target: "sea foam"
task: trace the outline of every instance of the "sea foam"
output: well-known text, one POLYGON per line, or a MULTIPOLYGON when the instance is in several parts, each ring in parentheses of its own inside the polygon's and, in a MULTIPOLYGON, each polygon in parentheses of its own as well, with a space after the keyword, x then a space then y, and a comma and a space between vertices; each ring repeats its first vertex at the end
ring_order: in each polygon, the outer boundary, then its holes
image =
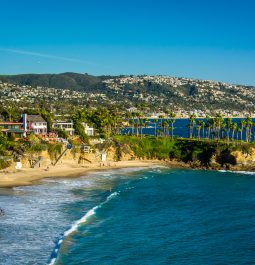
POLYGON ((238 171, 224 170, 218 170, 218 172, 227 173, 241 174, 250 175, 255 175, 255 172, 251 171, 238 171))

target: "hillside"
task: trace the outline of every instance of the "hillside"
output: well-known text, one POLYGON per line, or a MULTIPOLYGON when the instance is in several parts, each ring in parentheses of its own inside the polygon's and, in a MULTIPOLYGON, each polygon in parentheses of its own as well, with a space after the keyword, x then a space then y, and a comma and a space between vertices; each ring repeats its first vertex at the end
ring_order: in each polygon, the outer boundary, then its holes
POLYGON ((0 75, 0 79, 2 82, 6 82, 14 84, 22 85, 26 85, 34 87, 38 86, 43 87, 47 87, 63 89, 81 90, 92 89, 99 83, 100 83, 103 78, 92 76, 93 75, 74 73, 62 73, 60 74, 33 74, 11 75, 0 75))
POLYGON ((136 106, 142 103, 146 105, 148 110, 153 111, 161 111, 164 109, 171 109, 181 113, 195 111, 199 114, 210 112, 221 111, 238 115, 244 112, 255 112, 255 100, 254 87, 229 84, 220 82, 163 76, 94 76, 86 74, 70 73, 64 73, 60 74, 38 74, 8 75, 0 76, 0 99, 4 103, 10 100, 20 102, 33 103, 41 99, 47 102, 62 100, 68 101, 77 106, 88 105, 92 106, 116 104, 125 109, 136 106), (33 94, 33 100, 29 99, 33 94))

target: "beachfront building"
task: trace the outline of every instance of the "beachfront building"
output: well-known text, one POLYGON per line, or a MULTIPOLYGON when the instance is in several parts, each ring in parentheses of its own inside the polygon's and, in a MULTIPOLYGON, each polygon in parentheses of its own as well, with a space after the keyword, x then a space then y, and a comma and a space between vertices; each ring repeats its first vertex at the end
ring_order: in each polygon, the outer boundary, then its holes
POLYGON ((66 131, 68 135, 72 136, 73 134, 74 136, 74 130, 75 132, 73 125, 73 121, 57 121, 53 122, 52 128, 54 129, 58 129, 66 131))
POLYGON ((22 117, 19 122, 22 122, 22 126, 25 132, 25 133, 29 133, 33 132, 34 134, 41 135, 46 135, 47 133, 47 122, 39 115, 34 115, 22 114, 22 117))
POLYGON ((85 133, 89 136, 94 136, 94 128, 90 126, 86 123, 82 123, 82 125, 84 128, 85 133))
POLYGON ((9 137, 9 136, 13 135, 18 138, 22 138, 25 134, 25 132, 23 128, 22 127, 23 123, 21 122, 0 122, 0 131, 4 133, 5 135, 9 137))

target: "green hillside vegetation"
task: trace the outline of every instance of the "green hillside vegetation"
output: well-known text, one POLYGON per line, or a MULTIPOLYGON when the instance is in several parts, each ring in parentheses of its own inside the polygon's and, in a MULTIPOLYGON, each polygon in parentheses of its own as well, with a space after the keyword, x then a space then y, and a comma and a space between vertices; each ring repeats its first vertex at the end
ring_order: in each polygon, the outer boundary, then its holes
POLYGON ((236 165, 235 157, 231 155, 231 152, 236 151, 240 151, 248 154, 254 145, 249 143, 240 145, 233 143, 228 144, 224 142, 193 139, 172 139, 168 137, 150 137, 138 138, 134 136, 116 136, 115 138, 117 142, 119 142, 120 149, 125 153, 125 146, 130 147, 136 157, 143 159, 155 159, 168 161, 173 160, 186 163, 194 167, 203 167, 208 168, 213 166, 211 163, 214 155, 219 167, 228 167, 228 165, 236 165))
POLYGON ((97 77, 90 75, 86 74, 72 73, 64 73, 60 74, 33 74, 11 75, 0 75, 0 81, 7 82, 15 84, 24 85, 28 85, 34 87, 39 86, 44 87, 48 87, 64 89, 80 90, 85 91, 90 91, 97 88, 97 85, 105 78, 101 77, 97 77))

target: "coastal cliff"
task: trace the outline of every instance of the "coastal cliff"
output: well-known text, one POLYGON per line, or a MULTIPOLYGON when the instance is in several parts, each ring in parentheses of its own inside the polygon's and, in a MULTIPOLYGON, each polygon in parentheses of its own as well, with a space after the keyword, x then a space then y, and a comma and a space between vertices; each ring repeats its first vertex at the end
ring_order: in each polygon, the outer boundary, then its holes
MULTIPOLYGON (((90 152, 84 152, 79 149, 67 150, 57 163, 71 162, 78 165, 85 166, 93 163, 125 161, 146 160, 156 160, 177 166, 185 167, 211 169, 234 169, 236 170, 255 169, 255 148, 250 144, 237 145, 218 142, 199 141, 195 140, 183 139, 172 140, 169 138, 146 138, 126 137, 120 136, 105 144, 99 147, 93 146, 90 152), (105 153, 105 160, 102 160, 102 153, 105 153)), ((20 161, 23 168, 31 168, 33 164, 41 157, 41 161, 35 166, 44 167, 53 165, 58 159, 62 151, 55 152, 47 151, 25 152, 20 161)), ((8 169, 15 169, 16 163, 14 159, 8 169)))
POLYGON ((168 165, 178 167, 185 167, 218 170, 222 169, 231 170, 255 170, 255 149, 254 144, 248 143, 237 144, 235 143, 229 143, 221 141, 200 140, 194 139, 180 139, 160 138, 141 138, 121 136, 117 138, 120 146, 125 146, 132 151, 132 154, 135 159, 155 159, 166 162, 168 165))

